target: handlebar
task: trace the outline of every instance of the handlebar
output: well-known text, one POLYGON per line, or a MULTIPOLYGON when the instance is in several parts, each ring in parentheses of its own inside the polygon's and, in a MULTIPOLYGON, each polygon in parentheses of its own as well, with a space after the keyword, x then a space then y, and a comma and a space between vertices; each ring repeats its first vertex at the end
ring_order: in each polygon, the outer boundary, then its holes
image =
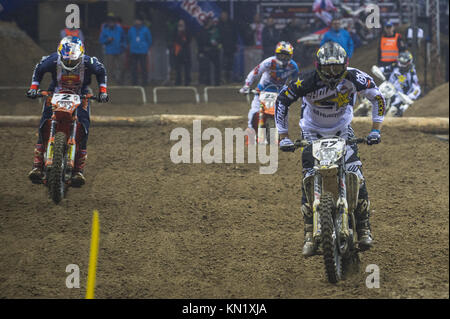
POLYGON ((272 92, 270 91, 266 91, 270 88, 276 88, 277 90, 276 94, 277 92, 278 94, 280 90, 276 85, 272 84, 270 84, 263 89, 264 90, 251 89, 247 92, 240 92, 238 93, 245 94, 259 94, 265 92, 272 92))
MULTIPOLYGON (((43 91, 39 90, 36 96, 37 97, 49 97, 53 96, 54 92, 50 91, 43 91)), ((93 100, 98 101, 98 97, 91 94, 82 94, 84 95, 79 95, 82 100, 86 99, 89 100, 93 100)))
MULTIPOLYGON (((312 144, 313 143, 304 139, 299 139, 294 142, 294 146, 289 149, 289 151, 293 152, 297 149, 299 148, 306 147, 312 144)), ((346 144, 349 145, 354 144, 367 143, 367 138, 359 138, 356 137, 346 140, 346 144)))

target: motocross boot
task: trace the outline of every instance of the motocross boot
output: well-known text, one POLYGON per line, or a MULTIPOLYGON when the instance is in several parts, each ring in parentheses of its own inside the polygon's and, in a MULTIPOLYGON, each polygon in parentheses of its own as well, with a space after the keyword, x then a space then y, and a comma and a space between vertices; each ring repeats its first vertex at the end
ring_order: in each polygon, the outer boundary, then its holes
POLYGON ((369 210, 370 202, 365 199, 358 199, 358 205, 355 212, 356 228, 359 240, 359 247, 361 251, 369 250, 373 245, 373 240, 370 228, 369 215, 370 215, 369 210))
POLYGON ((72 172, 71 185, 74 187, 80 187, 85 184, 86 179, 85 178, 83 174, 83 171, 86 164, 87 156, 87 150, 81 150, 76 154, 75 167, 73 173, 72 172))
POLYGON ((34 152, 34 156, 33 167, 31 171, 29 172, 28 176, 31 181, 35 184, 39 184, 43 183, 43 179, 44 175, 42 171, 44 158, 44 148, 43 144, 36 144, 34 152))
POLYGON ((302 251, 302 256, 307 257, 311 256, 315 254, 315 248, 313 240, 313 231, 312 216, 312 212, 310 207, 308 203, 304 203, 301 208, 302 213, 304 218, 304 243, 302 251))

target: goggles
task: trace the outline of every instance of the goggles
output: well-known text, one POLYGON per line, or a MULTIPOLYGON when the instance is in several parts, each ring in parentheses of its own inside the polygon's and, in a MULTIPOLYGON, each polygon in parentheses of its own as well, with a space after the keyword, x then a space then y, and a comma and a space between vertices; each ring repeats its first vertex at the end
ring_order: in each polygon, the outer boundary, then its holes
POLYGON ((287 53, 277 53, 276 55, 277 59, 278 59, 283 62, 287 62, 291 60, 291 55, 287 53))
POLYGON ((342 64, 332 64, 328 65, 321 65, 320 68, 320 72, 325 76, 331 78, 339 78, 346 69, 346 65, 342 64))

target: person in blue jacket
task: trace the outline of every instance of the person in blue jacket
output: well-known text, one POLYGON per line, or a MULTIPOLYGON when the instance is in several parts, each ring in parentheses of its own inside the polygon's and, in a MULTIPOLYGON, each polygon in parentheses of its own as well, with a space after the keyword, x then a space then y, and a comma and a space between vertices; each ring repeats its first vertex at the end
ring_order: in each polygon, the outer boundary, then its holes
POLYGON ((102 30, 99 38, 100 43, 104 45, 105 61, 106 67, 110 72, 110 76, 113 80, 115 82, 120 84, 122 81, 121 77, 123 64, 123 54, 127 46, 125 33, 121 26, 117 24, 113 16, 108 16, 107 21, 102 30))
POLYGON ((143 86, 147 85, 148 78, 147 71, 147 58, 148 52, 152 44, 152 36, 150 31, 148 27, 144 25, 142 20, 139 18, 135 20, 135 24, 129 29, 128 34, 128 38, 130 53, 130 57, 131 73, 133 85, 137 85, 138 81, 138 63, 143 86))
POLYGON ((354 47, 353 41, 350 34, 345 29, 341 28, 340 19, 334 18, 331 23, 331 27, 329 31, 325 34, 319 46, 321 46, 327 42, 335 42, 339 44, 343 47, 347 54, 348 58, 351 58, 353 53, 354 47))

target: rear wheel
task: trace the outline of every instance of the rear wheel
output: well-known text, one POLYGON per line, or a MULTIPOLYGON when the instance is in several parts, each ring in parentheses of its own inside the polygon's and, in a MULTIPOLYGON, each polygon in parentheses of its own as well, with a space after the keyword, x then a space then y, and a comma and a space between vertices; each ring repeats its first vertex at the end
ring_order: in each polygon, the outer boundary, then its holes
POLYGON ((53 153, 53 162, 51 167, 48 172, 48 180, 49 194, 53 201, 57 204, 64 198, 66 188, 65 173, 65 168, 66 164, 65 157, 67 147, 66 144, 66 137, 64 133, 58 132, 55 136, 55 141, 53 153))
POLYGON ((340 254, 337 239, 337 235, 333 218, 334 204, 333 197, 330 193, 326 193, 321 196, 320 203, 318 207, 318 211, 320 216, 321 232, 322 247, 325 266, 326 273, 329 283, 337 283, 342 277, 342 258, 340 254))

